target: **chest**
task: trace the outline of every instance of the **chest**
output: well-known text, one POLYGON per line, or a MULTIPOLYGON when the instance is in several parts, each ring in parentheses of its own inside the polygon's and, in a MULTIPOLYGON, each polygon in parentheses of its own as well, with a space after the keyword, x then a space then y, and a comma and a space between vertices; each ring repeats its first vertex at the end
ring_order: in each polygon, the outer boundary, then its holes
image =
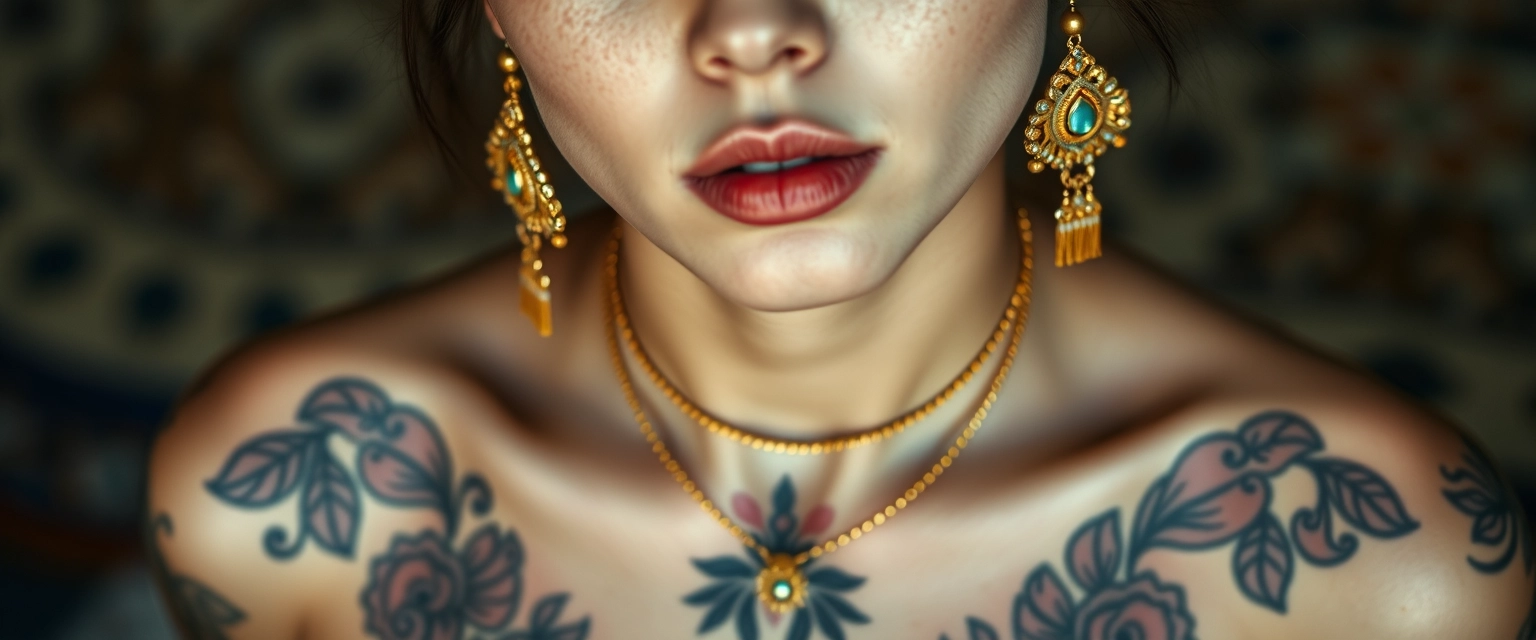
MULTIPOLYGON (((1098 488, 1074 485, 1010 496, 982 491, 991 480, 984 475, 952 476, 888 521, 829 554, 775 571, 762 555, 737 542, 650 460, 522 442, 509 447, 488 435, 472 438, 460 434, 439 450, 426 438, 418 451, 404 446, 394 462, 358 451, 359 473, 376 499, 355 565, 360 588, 340 591, 326 609, 359 613, 324 617, 315 633, 318 637, 496 638, 915 638, 1096 637, 1078 632, 1140 629, 1130 637, 1191 638, 1197 611, 1205 637, 1240 620, 1220 612, 1244 609, 1226 555, 1164 554, 1131 560, 1124 539, 1138 494, 1113 482, 1098 488), (425 490, 410 483, 414 473, 431 481, 425 490)), ((860 526, 864 513, 842 514, 803 498, 788 479, 762 496, 722 496, 710 506, 754 537, 768 554, 795 555, 860 526)))

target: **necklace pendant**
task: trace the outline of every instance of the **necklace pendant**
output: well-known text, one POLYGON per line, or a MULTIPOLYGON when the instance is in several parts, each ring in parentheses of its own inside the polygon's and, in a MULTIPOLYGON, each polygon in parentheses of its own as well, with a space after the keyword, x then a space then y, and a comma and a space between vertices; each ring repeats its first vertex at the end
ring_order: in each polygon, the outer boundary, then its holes
POLYGON ((766 559, 765 565, 758 575, 757 582, 758 596, 769 611, 776 613, 787 613, 804 606, 807 586, 807 581, 800 569, 800 564, 790 554, 773 554, 766 559))

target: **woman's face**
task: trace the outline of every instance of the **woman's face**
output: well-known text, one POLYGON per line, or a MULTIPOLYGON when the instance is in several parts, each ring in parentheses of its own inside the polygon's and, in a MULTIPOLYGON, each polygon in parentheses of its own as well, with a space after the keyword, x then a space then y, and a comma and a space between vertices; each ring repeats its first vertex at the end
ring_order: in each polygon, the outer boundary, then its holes
POLYGON ((997 153, 1028 99, 1042 56, 1046 0, 488 0, 488 6, 522 65, 541 115, 562 154, 595 190, 648 239, 729 300, 761 311, 815 308, 851 299, 879 287, 943 218, 997 153))

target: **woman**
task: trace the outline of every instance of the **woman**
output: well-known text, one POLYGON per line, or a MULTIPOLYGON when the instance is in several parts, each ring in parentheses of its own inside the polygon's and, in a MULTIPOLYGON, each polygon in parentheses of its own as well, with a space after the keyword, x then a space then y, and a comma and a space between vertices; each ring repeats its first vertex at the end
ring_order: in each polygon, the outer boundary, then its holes
MULTIPOLYGON (((1484 457, 1451 428, 1360 375, 1235 318, 1113 250, 1098 260, 1090 160, 1127 136, 1129 103, 1084 54, 1044 49, 1059 10, 1039 0, 714 0, 650 2, 486 0, 485 22, 518 58, 502 68, 525 77, 560 152, 618 214, 586 216, 568 228, 522 146, 514 103, 489 147, 536 252, 509 252, 435 283, 265 339, 224 362, 189 395, 154 451, 149 504, 165 587, 186 632, 201 637, 268 638, 1226 638, 1530 638, 1532 559, 1526 524, 1484 457), (1070 192, 1057 216, 1017 213, 1004 194, 1003 155, 1010 129, 1026 110, 1036 169, 1060 170, 1070 192), (1061 84, 1039 104, 1030 92, 1039 69, 1067 53, 1061 84)), ((1060 21, 1075 46, 1092 47, 1078 12, 1060 21)))

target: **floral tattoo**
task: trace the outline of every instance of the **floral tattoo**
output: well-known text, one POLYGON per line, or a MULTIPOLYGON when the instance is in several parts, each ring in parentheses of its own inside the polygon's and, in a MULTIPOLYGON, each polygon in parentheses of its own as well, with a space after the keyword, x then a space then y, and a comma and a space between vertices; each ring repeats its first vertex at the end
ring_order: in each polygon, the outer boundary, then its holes
POLYGON ((1461 456, 1462 465, 1454 469, 1441 465, 1440 472, 1448 486, 1441 492, 1457 510, 1474 519, 1470 538, 1474 544, 1499 550, 1496 556, 1486 559, 1469 554, 1467 559, 1468 564, 1481 573, 1496 574, 1505 570, 1513 561, 1518 550, 1522 550, 1521 555, 1524 569, 1529 575, 1536 563, 1533 557, 1532 544, 1520 509, 1513 495, 1505 489, 1490 460, 1473 443, 1467 441, 1461 456))
MULTIPOLYGON (((757 596, 754 581, 764 565, 759 553, 746 547, 745 558, 730 555, 692 561, 696 568, 715 581, 683 597, 684 604, 707 609, 696 631, 702 636, 733 619, 739 640, 757 640, 760 636, 757 613, 760 607, 770 625, 776 627, 781 621, 780 615, 767 610, 757 596)), ((777 483, 772 495, 772 512, 765 517, 759 501, 744 493, 737 493, 732 500, 732 509, 739 523, 751 530, 755 540, 773 553, 797 554, 817 544, 815 538, 832 524, 833 512, 827 505, 819 505, 807 512, 802 521, 795 513, 796 496, 794 486, 787 475, 777 483)), ((785 640, 807 640, 816 628, 830 640, 843 640, 846 636, 842 623, 867 624, 871 619, 841 595, 859 588, 866 578, 853 576, 831 566, 815 567, 818 561, 812 560, 802 566, 808 585, 805 607, 796 610, 790 620, 785 640)))
MULTIPOLYGON (((1490 575, 1503 573, 1513 562, 1519 550, 1525 574, 1530 575, 1536 568, 1533 548, 1536 544, 1516 499, 1504 486, 1491 461, 1474 442, 1465 439, 1460 466, 1454 469, 1441 465, 1440 472, 1448 486, 1441 491, 1454 508, 1473 519, 1470 539, 1474 545, 1494 548, 1497 555, 1481 557, 1477 554, 1468 554, 1466 561, 1477 572, 1490 575)), ((1517 640, 1536 640, 1536 594, 1533 595, 1527 616, 1516 636, 1517 640)))
POLYGON ((484 517, 493 506, 490 486, 472 472, 457 477, 440 432, 432 420, 414 407, 393 403, 380 387, 358 378, 338 378, 320 385, 302 403, 296 418, 299 427, 261 433, 237 448, 205 488, 226 503, 246 509, 269 508, 297 494, 298 518, 292 534, 277 524, 265 530, 262 545, 268 555, 281 561, 298 555, 307 541, 336 556, 352 559, 363 514, 360 487, 377 501, 390 507, 431 509, 440 516, 442 525, 413 534, 397 533, 384 553, 374 557, 368 568, 368 581, 359 598, 368 634, 389 640, 442 640, 462 638, 467 628, 499 640, 582 640, 588 635, 590 617, 566 624, 558 620, 570 596, 562 592, 544 597, 533 608, 525 628, 509 630, 522 601, 524 549, 516 533, 488 522, 461 541, 461 513, 484 517), (334 435, 356 444, 355 474, 332 453, 329 445, 334 435))
POLYGON ((205 584, 187 576, 175 573, 171 570, 159 549, 158 536, 163 533, 167 537, 174 536, 174 525, 170 516, 162 513, 150 519, 146 528, 146 538, 149 542, 148 554, 152 571, 166 588, 167 602, 171 615, 181 630, 195 640, 226 640, 225 630, 242 622, 247 618, 244 612, 205 584))
MULTIPOLYGON (((1123 542, 1120 509, 1112 509, 1084 523, 1069 539, 1063 561, 1067 574, 1083 595, 1078 600, 1048 562, 1030 572, 1013 604, 1011 631, 1014 640, 1192 640, 1195 626, 1182 586, 1164 582, 1153 571, 1138 568, 1144 553, 1156 548, 1201 552, 1233 543, 1232 570, 1237 589, 1250 600, 1283 615, 1297 555, 1314 566, 1330 567, 1347 561, 1359 547, 1354 533, 1335 533, 1334 515, 1356 531, 1378 539, 1399 538, 1418 529, 1395 490, 1376 472, 1350 459, 1319 457, 1325 446, 1319 433, 1308 421, 1290 412, 1272 411, 1249 418, 1234 432, 1220 432, 1197 439, 1180 453, 1170 471, 1153 482, 1137 506, 1128 544, 1123 542), (1292 514, 1289 530, 1271 508, 1271 479, 1296 466, 1310 473, 1317 487, 1316 504, 1292 514)), ((997 640, 1003 636, 989 623, 974 616, 965 620, 970 640, 997 640)))

